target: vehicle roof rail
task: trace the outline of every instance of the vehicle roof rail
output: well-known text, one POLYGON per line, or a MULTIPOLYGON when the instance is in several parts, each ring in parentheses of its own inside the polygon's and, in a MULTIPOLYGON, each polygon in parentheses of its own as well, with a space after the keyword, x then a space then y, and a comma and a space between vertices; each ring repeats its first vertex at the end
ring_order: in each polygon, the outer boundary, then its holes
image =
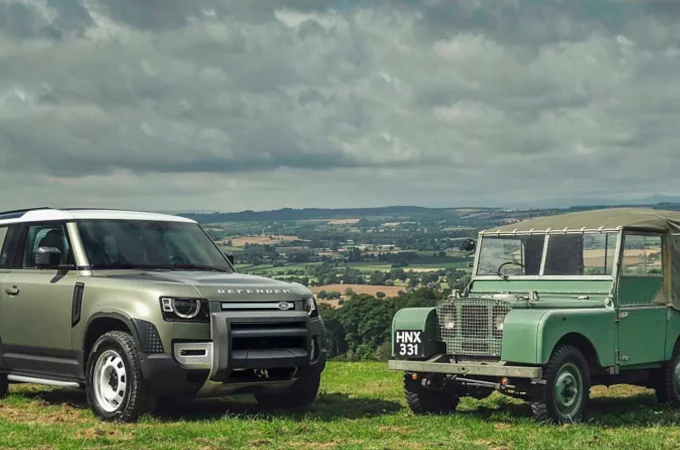
POLYGON ((4 211, 0 212, 0 216, 21 214, 37 210, 39 210, 54 209, 50 207, 32 207, 34 208, 29 208, 23 209, 4 211))

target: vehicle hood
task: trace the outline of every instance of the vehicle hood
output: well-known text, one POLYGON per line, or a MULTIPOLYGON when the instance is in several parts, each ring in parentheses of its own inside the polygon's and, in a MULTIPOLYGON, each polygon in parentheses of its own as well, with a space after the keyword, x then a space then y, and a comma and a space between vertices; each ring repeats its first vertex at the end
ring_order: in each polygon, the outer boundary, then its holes
POLYGON ((239 273, 227 273, 196 271, 142 271, 140 272, 122 274, 98 275, 111 279, 127 281, 170 284, 175 283, 192 286, 198 293, 200 297, 215 301, 236 301, 299 300, 303 297, 312 295, 311 291, 306 287, 298 283, 291 283, 264 277, 239 273))

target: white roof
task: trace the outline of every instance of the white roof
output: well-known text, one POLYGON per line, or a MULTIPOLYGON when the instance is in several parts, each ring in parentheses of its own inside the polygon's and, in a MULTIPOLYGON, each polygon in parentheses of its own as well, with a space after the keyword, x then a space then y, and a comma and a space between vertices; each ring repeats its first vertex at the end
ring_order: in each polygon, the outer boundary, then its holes
POLYGON ((40 209, 36 210, 28 211, 19 217, 15 216, 4 220, 0 220, 0 224, 18 223, 27 222, 62 221, 94 219, 140 220, 191 223, 197 223, 193 220, 178 216, 156 213, 119 210, 104 210, 88 209, 70 210, 48 209, 40 209))

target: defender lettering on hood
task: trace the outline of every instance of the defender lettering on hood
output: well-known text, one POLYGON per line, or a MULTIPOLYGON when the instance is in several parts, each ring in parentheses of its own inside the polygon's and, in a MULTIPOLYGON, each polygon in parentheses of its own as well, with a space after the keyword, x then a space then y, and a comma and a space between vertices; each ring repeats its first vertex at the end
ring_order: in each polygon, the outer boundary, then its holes
POLYGON ((269 295, 284 294, 289 294, 292 292, 288 289, 218 289, 217 293, 220 294, 232 295, 245 294, 265 294, 269 295))

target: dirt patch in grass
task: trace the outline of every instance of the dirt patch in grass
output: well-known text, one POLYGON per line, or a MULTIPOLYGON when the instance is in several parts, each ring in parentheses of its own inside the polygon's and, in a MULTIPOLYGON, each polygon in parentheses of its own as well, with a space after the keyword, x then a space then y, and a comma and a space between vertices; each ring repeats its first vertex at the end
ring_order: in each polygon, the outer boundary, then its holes
POLYGON ((91 440, 98 439, 104 437, 119 440, 128 440, 134 438, 134 430, 128 430, 124 428, 110 428, 102 426, 97 426, 77 431, 73 436, 78 439, 91 440))
POLYGON ((63 403, 59 409, 47 408, 45 402, 33 402, 24 406, 17 406, 0 404, 0 416, 7 420, 27 424, 33 424, 48 425, 64 423, 82 423, 87 420, 83 415, 81 410, 63 403))

